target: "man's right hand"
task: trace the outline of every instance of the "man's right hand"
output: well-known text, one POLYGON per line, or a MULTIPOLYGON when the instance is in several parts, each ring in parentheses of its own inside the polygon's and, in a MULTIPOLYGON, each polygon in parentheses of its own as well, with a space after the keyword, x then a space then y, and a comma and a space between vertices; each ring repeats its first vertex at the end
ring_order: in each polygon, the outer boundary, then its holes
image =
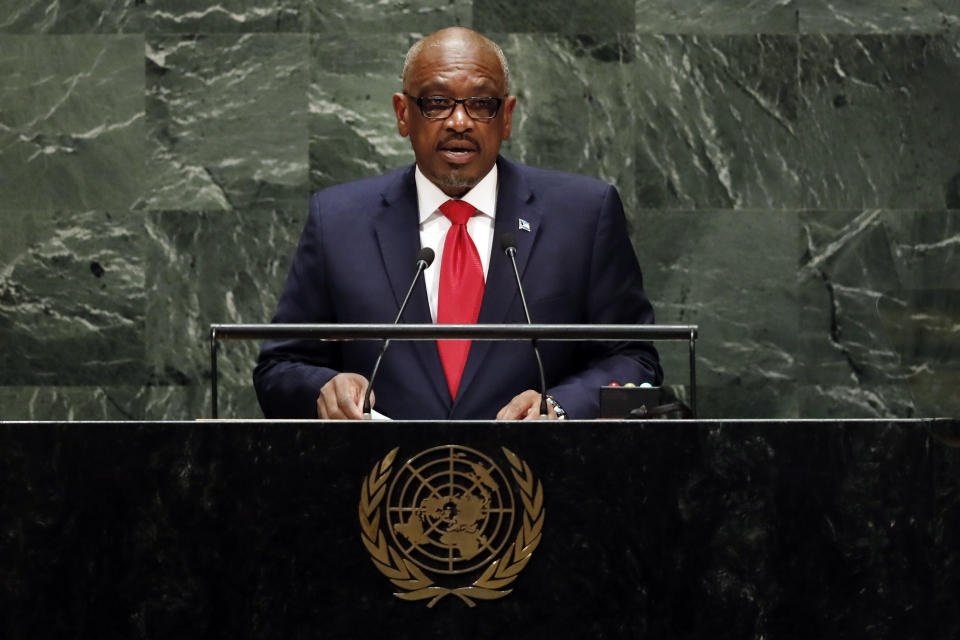
MULTIPOLYGON (((368 381, 364 376, 353 373, 339 373, 332 378, 322 387, 317 402, 317 414, 319 419, 362 419, 362 408, 363 398, 368 386, 368 381)), ((371 408, 374 403, 374 394, 371 392, 371 408)))

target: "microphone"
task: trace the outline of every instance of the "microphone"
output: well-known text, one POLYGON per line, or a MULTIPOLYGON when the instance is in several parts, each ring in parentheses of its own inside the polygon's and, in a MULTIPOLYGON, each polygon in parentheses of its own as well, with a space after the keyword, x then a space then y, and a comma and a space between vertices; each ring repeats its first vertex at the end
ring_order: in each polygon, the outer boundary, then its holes
MULTIPOLYGON (((413 279, 403 300, 393 324, 398 324, 411 296, 413 289, 424 270, 431 265, 435 257, 435 253, 430 247, 423 247, 418 253, 416 259, 416 272, 413 279)), ((386 339, 379 353, 369 379, 368 387, 365 393, 362 410, 363 419, 371 419, 371 409, 370 398, 376 376, 378 372, 383 357, 390 344, 390 339, 386 339)))
MULTIPOLYGON (((516 255, 517 251, 515 238, 511 232, 505 232, 499 238, 501 247, 505 254, 510 258, 515 276, 525 316, 528 324, 533 324, 530 315, 520 277, 516 260, 516 255)), ((541 354, 538 347, 537 339, 531 341, 538 367, 540 379, 541 400, 540 403, 540 418, 544 419, 548 417, 545 374, 541 354)))

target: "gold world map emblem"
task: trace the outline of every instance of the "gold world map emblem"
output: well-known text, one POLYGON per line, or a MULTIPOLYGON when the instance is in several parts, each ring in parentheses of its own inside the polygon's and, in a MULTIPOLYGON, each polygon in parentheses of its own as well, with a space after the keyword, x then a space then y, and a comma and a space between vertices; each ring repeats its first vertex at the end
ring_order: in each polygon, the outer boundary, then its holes
POLYGON ((376 464, 362 484, 359 512, 362 539, 377 569, 402 590, 394 594, 403 600, 427 600, 429 608, 451 593, 472 607, 476 601, 501 598, 513 590, 505 588, 517 578, 539 543, 545 514, 542 485, 534 477, 528 465, 507 448, 501 450, 508 465, 509 475, 505 474, 492 458, 476 450, 458 445, 445 445, 420 452, 393 469, 399 447, 394 449, 376 464))

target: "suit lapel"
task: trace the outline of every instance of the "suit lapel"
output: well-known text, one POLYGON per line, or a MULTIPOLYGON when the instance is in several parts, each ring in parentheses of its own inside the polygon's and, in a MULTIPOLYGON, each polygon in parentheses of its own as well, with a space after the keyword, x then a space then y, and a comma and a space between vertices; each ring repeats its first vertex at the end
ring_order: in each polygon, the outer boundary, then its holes
MULTIPOLYGON (((398 310, 415 273, 415 258, 420 247, 418 206, 413 165, 408 170, 400 173, 398 179, 381 193, 383 205, 374 222, 374 229, 386 272, 395 300, 394 310, 398 310)), ((413 348, 438 398, 449 408, 451 401, 435 341, 413 341, 413 348)), ((423 276, 416 285, 400 324, 424 323, 432 323, 423 276)), ((432 268, 440 267, 435 264, 432 268)))
MULTIPOLYGON (((505 233, 510 233, 516 240, 518 270, 522 278, 536 239, 542 219, 542 213, 535 204, 534 195, 516 166, 501 157, 498 161, 498 191, 495 224, 495 234, 478 323, 483 324, 496 324, 503 323, 512 304, 519 296, 511 262, 500 247, 500 238, 505 233), (530 227, 529 231, 519 230, 521 218, 530 227)), ((472 344, 458 392, 458 399, 462 397, 480 370, 493 344, 489 341, 476 341, 472 344)))

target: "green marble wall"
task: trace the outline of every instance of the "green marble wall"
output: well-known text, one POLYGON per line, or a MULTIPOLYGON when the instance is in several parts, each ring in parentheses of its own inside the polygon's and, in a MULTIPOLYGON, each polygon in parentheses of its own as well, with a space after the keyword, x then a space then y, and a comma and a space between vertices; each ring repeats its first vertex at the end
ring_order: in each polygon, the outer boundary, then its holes
MULTIPOLYGON (((633 239, 660 322, 700 324, 701 409, 706 417, 918 416, 960 414, 960 280, 957 276, 960 233, 960 4, 953 0, 614 0, 608 2, 471 0, 225 0, 218 4, 177 0, 0 0, 0 417, 7 419, 169 419, 205 416, 209 412, 207 327, 210 323, 269 321, 313 190, 411 162, 407 141, 397 136, 390 104, 405 49, 420 35, 450 24, 473 26, 501 42, 510 60, 518 105, 513 137, 503 152, 520 161, 599 176, 618 185, 627 207, 633 239)), ((256 344, 227 343, 222 356, 222 416, 259 416, 248 379, 256 344)), ((684 346, 665 344, 662 351, 671 384, 686 378, 684 346)))

